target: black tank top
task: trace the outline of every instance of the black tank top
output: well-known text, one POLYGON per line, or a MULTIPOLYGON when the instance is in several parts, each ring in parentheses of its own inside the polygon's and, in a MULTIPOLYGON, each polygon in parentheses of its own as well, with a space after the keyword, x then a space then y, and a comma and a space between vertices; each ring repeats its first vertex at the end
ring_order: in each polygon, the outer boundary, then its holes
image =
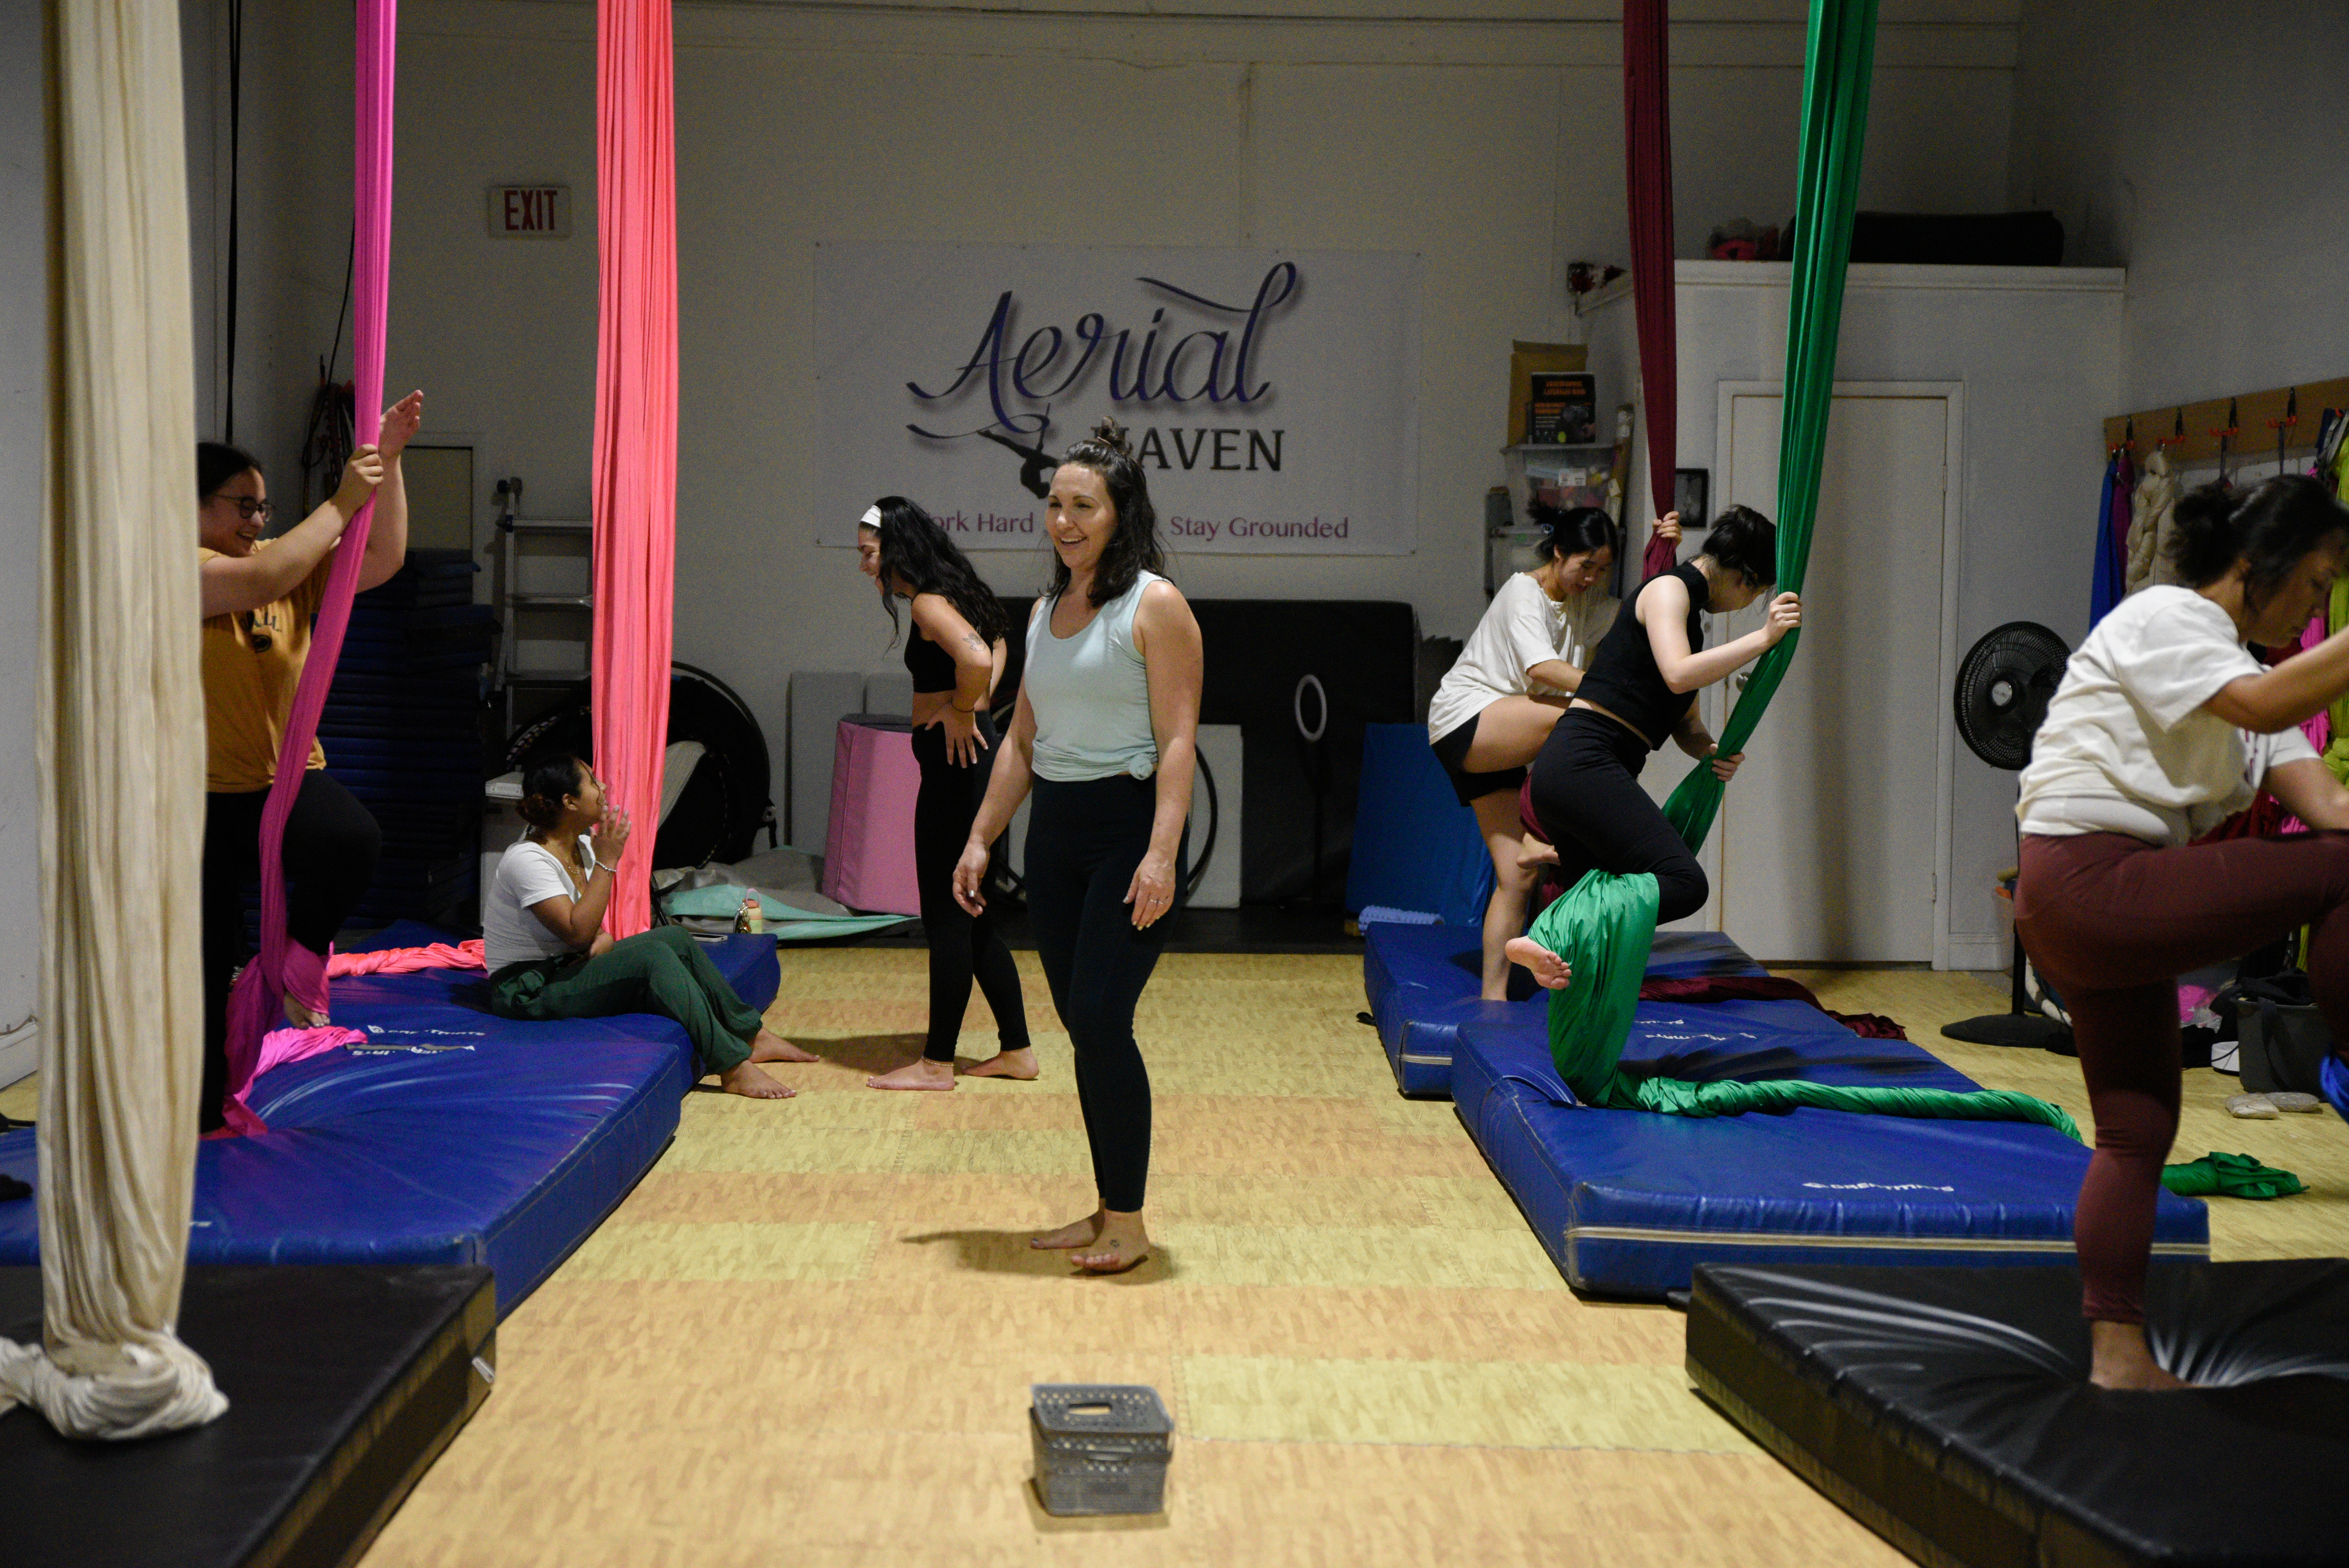
POLYGON ((916 694, 931 694, 955 691, 957 685, 957 665, 952 655, 938 645, 927 639, 916 625, 908 629, 905 645, 904 661, 916 694))
MULTIPOLYGON (((1623 605, 1594 655, 1576 696, 1601 707, 1636 729, 1652 750, 1660 748, 1687 715, 1696 693, 1674 693, 1659 671, 1646 627, 1636 619, 1637 594, 1623 605)), ((1682 579, 1690 594, 1686 640, 1692 654, 1703 647, 1702 617, 1711 590, 1702 573, 1692 562, 1677 566, 1670 575, 1682 579)))

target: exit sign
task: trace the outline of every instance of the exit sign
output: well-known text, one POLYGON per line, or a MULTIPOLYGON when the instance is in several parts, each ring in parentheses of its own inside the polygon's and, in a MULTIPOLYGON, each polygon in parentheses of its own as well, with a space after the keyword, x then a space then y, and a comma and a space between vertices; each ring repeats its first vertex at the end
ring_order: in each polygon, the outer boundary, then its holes
POLYGON ((491 187, 488 195, 488 225, 491 237, 554 239, 567 238, 571 232, 571 195, 568 186, 557 185, 491 187))

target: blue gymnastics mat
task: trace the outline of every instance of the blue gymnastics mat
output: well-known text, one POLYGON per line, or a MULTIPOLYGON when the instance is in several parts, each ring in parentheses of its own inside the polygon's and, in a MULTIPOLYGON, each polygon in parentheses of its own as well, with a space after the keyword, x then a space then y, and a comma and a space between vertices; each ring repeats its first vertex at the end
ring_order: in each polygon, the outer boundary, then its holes
MULTIPOLYGON (((1547 1004, 1537 998, 1529 974, 1513 971, 1511 1002, 1488 1004, 1481 999, 1481 934, 1475 926, 1424 926, 1380 923, 1364 925, 1364 978, 1370 1011, 1402 1094, 1409 1097, 1443 1099, 1452 1095, 1453 1065, 1460 1027, 1469 1021, 1499 1023, 1527 1017, 1538 1027, 1547 1004)), ((1662 931, 1656 935, 1647 973, 1655 976, 1758 975, 1765 972, 1723 933, 1662 931)))
MULTIPOLYGON (((1453 1068, 1455 1110, 1568 1283, 1590 1293, 1650 1297, 1689 1287, 1695 1264, 2050 1264, 2071 1258, 2074 1204, 2089 1151, 2054 1130, 2034 1124, 1920 1119, 1816 1109, 1705 1119, 1579 1107, 1555 1072, 1541 1011, 1529 1007, 1505 1020, 1464 1023, 1453 1068)), ((1736 1001, 1698 1005, 1642 1002, 1622 1060, 1694 1081, 1798 1078, 1831 1084, 1968 1090, 1981 1087, 1908 1041, 1863 1039, 1800 1001, 1736 1001)), ((2208 1257, 2205 1205, 2162 1192, 2157 1217, 2156 1256, 2208 1257)))
MULTIPOLYGON (((334 1020, 368 1034, 370 1046, 331 1051, 264 1074, 248 1100, 272 1130, 263 1136, 201 1144, 189 1253, 191 1264, 483 1264, 494 1270, 499 1315, 509 1313, 591 1232, 646 1171, 676 1131, 681 1099, 696 1081, 691 1048, 681 1026, 647 1014, 550 1024, 502 1020, 486 1012, 480 970, 445 970, 398 976, 346 977, 334 982, 334 1020)), ((773 939, 742 935, 707 945, 713 960, 748 1003, 761 1008, 773 998, 781 978, 773 939)), ((0 1205, 0 1266, 37 1262, 35 1202, 0 1205)), ((35 1132, 0 1135, 0 1171, 36 1181, 35 1132)), ((405 923, 386 930, 366 947, 409 946, 448 938, 431 928, 405 923)))

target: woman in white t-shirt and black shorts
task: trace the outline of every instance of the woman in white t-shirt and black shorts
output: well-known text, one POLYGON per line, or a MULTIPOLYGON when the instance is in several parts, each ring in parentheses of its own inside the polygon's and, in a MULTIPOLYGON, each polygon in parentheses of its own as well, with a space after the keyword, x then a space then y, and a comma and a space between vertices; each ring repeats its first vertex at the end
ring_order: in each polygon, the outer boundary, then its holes
MULTIPOLYGON (((2177 504, 2174 558, 2182 585, 2146 587, 2110 612, 2072 656, 2021 779, 2022 859, 2015 914, 2024 947, 2068 1007, 2095 1121, 2096 1145, 2076 1208, 2075 1233, 2093 1344, 2092 1380, 2107 1387, 2175 1388, 2180 1382, 2154 1361, 2144 1335, 2142 1298, 2161 1170, 2178 1129, 2182 1069, 2175 977, 2310 927, 2308 967, 2315 999, 2336 1040, 2349 1038, 2349 797, 2296 727, 2349 689, 2349 631, 2270 668, 2244 647, 2294 642, 2349 563, 2349 511, 2307 477, 2279 477, 2240 495, 2221 483, 2197 490, 2177 504), (2264 789, 2318 832, 2196 842, 2264 789)), ((2335 1057, 2323 1065, 2326 1096, 2349 1117, 2349 1064, 2335 1057)))
POLYGON ((545 1022, 652 1012, 682 1024, 695 1047, 700 1075, 716 1074, 724 1090, 753 1099, 785 1099, 797 1093, 761 1071, 759 1063, 820 1059, 765 1030, 758 1012, 741 1000, 687 929, 665 924, 617 942, 602 930, 615 871, 631 830, 627 815, 610 806, 590 768, 567 753, 537 761, 526 773, 521 811, 531 830, 503 853, 483 905, 483 940, 492 1012, 502 1017, 545 1022))
MULTIPOLYGON (((1536 500, 1527 514, 1544 531, 1536 569, 1513 575, 1502 585, 1430 702, 1429 740, 1461 803, 1474 810, 1496 875, 1484 921, 1482 994, 1488 1000, 1506 999, 1509 964, 1503 948, 1523 931, 1534 871, 1519 862, 1523 833, 1516 799, 1527 769, 1578 687, 1588 657, 1613 623, 1620 603, 1602 588, 1620 551, 1620 532, 1608 513, 1594 508, 1555 509, 1536 500)), ((1669 514, 1655 526, 1664 537, 1679 539, 1678 513, 1669 514)))

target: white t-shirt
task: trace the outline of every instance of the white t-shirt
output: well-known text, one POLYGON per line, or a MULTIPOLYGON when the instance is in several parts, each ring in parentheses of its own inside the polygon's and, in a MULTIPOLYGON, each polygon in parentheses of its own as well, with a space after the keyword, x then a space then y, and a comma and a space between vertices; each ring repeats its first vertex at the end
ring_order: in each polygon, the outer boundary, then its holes
MULTIPOLYGON (((533 911, 533 906, 555 896, 581 898, 585 892, 550 848, 524 838, 503 851, 482 910, 485 967, 492 974, 511 964, 564 956, 581 951, 551 930, 533 911)), ((592 841, 583 834, 579 841, 583 858, 593 858, 592 841)))
POLYGON ((2117 830, 2163 846, 2188 843, 2249 805, 2271 769, 2316 754, 2297 727, 2271 735, 2249 734, 2205 710, 2204 704, 2232 681, 2264 668, 2244 647, 2230 615, 2213 602, 2187 588, 2156 584, 2124 600, 2102 620, 2071 658, 2022 775, 2018 813, 2023 832, 2054 836, 2117 830))
POLYGON ((1429 739, 1438 741, 1500 698, 1529 693, 1527 671, 1537 664, 1559 659, 1587 669, 1588 657, 1615 619, 1620 602, 1596 587, 1562 602, 1551 600, 1531 573, 1515 573, 1502 585, 1430 702, 1429 739))

